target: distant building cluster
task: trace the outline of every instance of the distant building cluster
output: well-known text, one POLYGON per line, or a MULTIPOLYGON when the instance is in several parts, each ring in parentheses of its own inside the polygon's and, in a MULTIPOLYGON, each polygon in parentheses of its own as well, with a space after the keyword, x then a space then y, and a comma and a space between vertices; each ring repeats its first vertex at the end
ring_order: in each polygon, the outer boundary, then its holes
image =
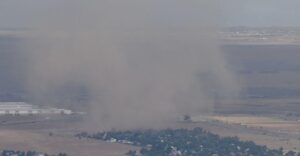
POLYGON ((239 43, 257 43, 261 44, 265 43, 270 44, 300 44, 300 28, 298 27, 270 27, 264 28, 242 27, 228 27, 230 28, 225 28, 220 32, 219 37, 222 41, 228 42, 239 43))
POLYGON ((58 114, 62 114, 69 115, 74 113, 71 110, 54 108, 41 108, 37 106, 32 105, 24 102, 0 102, 0 115, 49 115, 53 114, 53 115, 58 114))

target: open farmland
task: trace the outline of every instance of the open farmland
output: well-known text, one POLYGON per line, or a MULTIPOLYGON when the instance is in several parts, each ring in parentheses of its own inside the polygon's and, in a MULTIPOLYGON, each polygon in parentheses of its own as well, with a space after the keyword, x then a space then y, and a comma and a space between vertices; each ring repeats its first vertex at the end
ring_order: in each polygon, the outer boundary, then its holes
MULTIPOLYGON (((300 45, 224 45, 222 48, 232 68, 237 75, 238 82, 241 88, 241 98, 237 100, 217 99, 215 103, 215 115, 207 116, 202 121, 190 123, 182 123, 174 122, 168 124, 161 128, 188 128, 201 127, 207 130, 222 136, 237 136, 244 140, 252 140, 261 145, 266 145, 271 148, 277 149, 282 147, 286 150, 291 150, 300 151, 300 124, 299 120, 300 104, 300 45)), ((24 118, 20 116, 0 116, 0 147, 4 149, 33 150, 55 154, 59 152, 64 152, 76 156, 84 156, 97 155, 114 156, 123 155, 131 149, 137 149, 137 147, 113 143, 74 138, 73 135, 88 128, 83 126, 81 120, 76 117, 72 117, 63 119, 55 117, 44 117, 38 118, 31 116, 24 118)), ((1 79, 0 84, 0 98, 4 101, 21 101, 29 99, 26 94, 22 85, 24 77, 23 69, 27 62, 23 55, 24 55, 16 45, 20 40, 13 37, 6 39, 2 36, 0 44, 5 47, 0 50, 1 55, 0 62, 1 79), (17 66, 10 64, 10 62, 18 62, 17 66)), ((73 101, 79 99, 85 99, 84 94, 83 97, 76 97, 78 95, 83 95, 74 93, 75 96, 69 103, 64 104, 68 108, 73 101)))
POLYGON ((50 132, 54 134, 50 136, 48 131, 32 130, 0 129, 0 145, 1 149, 0 150, 7 149, 24 150, 22 151, 34 150, 44 152, 51 154, 59 153, 60 152, 64 152, 72 156, 90 156, 94 155, 117 156, 123 156, 130 150, 136 150, 139 148, 131 146, 120 144, 101 141, 96 141, 85 139, 81 140, 73 137, 73 135, 69 135, 62 132, 56 133, 52 131, 50 132))

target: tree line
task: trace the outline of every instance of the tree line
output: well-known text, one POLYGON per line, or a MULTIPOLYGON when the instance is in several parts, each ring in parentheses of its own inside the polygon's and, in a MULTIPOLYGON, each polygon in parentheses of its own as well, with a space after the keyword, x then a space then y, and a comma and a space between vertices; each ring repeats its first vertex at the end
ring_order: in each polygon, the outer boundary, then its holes
POLYGON ((284 152, 282 148, 278 149, 270 149, 265 146, 258 145, 251 141, 242 141, 237 137, 221 137, 217 135, 204 130, 198 127, 190 130, 186 129, 176 129, 154 130, 145 130, 123 131, 116 131, 102 132, 91 134, 83 132, 75 136, 81 139, 82 138, 86 138, 129 144, 142 147, 140 151, 129 151, 126 155, 133 156, 300 156, 300 153, 296 153, 292 151, 284 152))

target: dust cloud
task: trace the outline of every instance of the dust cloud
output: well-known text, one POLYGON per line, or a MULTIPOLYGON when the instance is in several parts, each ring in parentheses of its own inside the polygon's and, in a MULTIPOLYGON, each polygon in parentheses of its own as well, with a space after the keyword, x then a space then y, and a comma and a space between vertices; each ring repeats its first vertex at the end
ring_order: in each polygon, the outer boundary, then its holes
MULTIPOLYGON (((209 113, 213 111, 215 94, 220 90, 226 90, 226 95, 237 91, 233 75, 228 69, 225 59, 218 46, 217 40, 219 7, 217 1, 205 0, 191 0, 187 1, 177 0, 93 0, 86 1, 80 0, 55 0, 44 10, 38 12, 32 26, 36 37, 26 44, 29 51, 30 63, 28 67, 28 80, 27 87, 32 97, 33 101, 48 104, 57 103, 63 105, 67 103, 65 99, 70 97, 62 97, 64 91, 84 90, 84 93, 75 93, 70 96, 84 96, 83 109, 88 112, 87 122, 91 127, 104 128, 128 128, 151 127, 163 124, 171 120, 176 120, 179 115, 190 114, 209 113)), ((72 100, 68 105, 75 107, 72 100)))

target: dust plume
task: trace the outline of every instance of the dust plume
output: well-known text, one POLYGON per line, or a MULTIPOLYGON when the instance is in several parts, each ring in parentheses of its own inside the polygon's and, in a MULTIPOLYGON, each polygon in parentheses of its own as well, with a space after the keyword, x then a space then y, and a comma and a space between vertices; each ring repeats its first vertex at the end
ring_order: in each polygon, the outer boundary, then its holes
MULTIPOLYGON (((217 1, 203 0, 191 0, 187 1, 177 0, 91 0, 87 1, 77 0, 54 0, 46 11, 39 12, 33 25, 36 38, 29 43, 31 63, 28 67, 28 89, 32 95, 34 101, 42 103, 50 103, 66 104, 65 97, 61 98, 65 87, 70 87, 67 91, 84 90, 85 99, 83 107, 89 114, 88 122, 95 127, 108 128, 127 128, 152 127, 176 119, 179 115, 188 114, 195 114, 213 112, 214 94, 220 90, 225 90, 229 93, 236 92, 236 87, 233 76, 227 68, 226 62, 218 47, 217 36, 217 19, 219 6, 217 1)), ((73 102, 69 102, 72 108, 73 102)))

